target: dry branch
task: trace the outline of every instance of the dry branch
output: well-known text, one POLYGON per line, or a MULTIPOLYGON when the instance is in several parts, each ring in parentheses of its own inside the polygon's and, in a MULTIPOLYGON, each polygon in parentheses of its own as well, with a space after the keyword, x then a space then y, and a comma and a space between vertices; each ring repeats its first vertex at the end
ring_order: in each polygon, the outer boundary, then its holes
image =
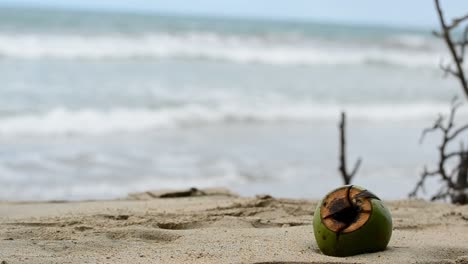
MULTIPOLYGON (((456 99, 452 101, 451 110, 448 119, 440 115, 432 126, 422 131, 421 143, 427 133, 438 131, 442 134, 442 141, 438 148, 439 158, 436 169, 430 171, 425 167, 414 189, 410 194, 410 198, 416 196, 419 190, 424 190, 424 182, 428 177, 439 176, 442 180, 443 184, 437 193, 431 197, 431 200, 445 199, 450 196, 452 203, 464 204, 468 203, 468 150, 465 149, 462 142, 460 151, 447 152, 448 144, 458 139, 462 133, 468 131, 468 123, 456 128, 454 122, 457 109, 462 105, 456 99), (446 168, 447 163, 457 157, 459 160, 450 172, 446 168)), ((466 47, 468 44, 468 25, 466 25, 460 40, 454 40, 451 33, 464 22, 468 20, 468 14, 461 17, 453 19, 449 25, 445 20, 439 0, 434 0, 441 28, 441 32, 433 32, 434 35, 443 39, 449 50, 453 61, 451 64, 445 64, 441 61, 439 65, 445 75, 451 75, 457 78, 466 97, 468 100, 468 84, 464 70, 463 65, 466 47)))
POLYGON ((439 0, 434 0, 439 20, 441 27, 441 32, 434 32, 434 35, 438 36, 444 40, 450 52, 453 62, 455 69, 448 65, 442 65, 441 63, 441 68, 446 74, 450 74, 456 77, 459 81, 461 85, 463 92, 468 100, 468 84, 466 80, 464 70, 462 65, 464 58, 465 48, 468 43, 467 39, 468 35, 468 29, 465 28, 465 32, 462 36, 462 40, 457 42, 452 39, 451 31, 454 29, 464 21, 468 20, 468 14, 459 18, 453 19, 452 24, 447 24, 445 19, 440 5, 439 0), (461 48, 457 51, 456 47, 458 46, 461 48))
POLYGON ((345 184, 350 184, 353 178, 357 172, 362 162, 362 159, 360 158, 356 161, 355 165, 351 173, 348 172, 346 162, 347 164, 346 151, 346 116, 345 112, 341 112, 341 119, 339 124, 340 138, 340 155, 339 159, 340 161, 339 170, 341 173, 343 180, 345 184))
POLYGON ((437 193, 431 197, 431 200, 445 199, 447 197, 451 197, 453 203, 459 203, 464 204, 468 202, 465 192, 468 188, 468 151, 464 149, 462 144, 461 150, 454 152, 447 152, 448 145, 453 141, 464 131, 468 129, 468 125, 457 128, 455 126, 454 121, 457 109, 459 108, 461 104, 454 100, 452 104, 450 113, 447 119, 442 116, 439 116, 432 127, 423 130, 421 138, 422 141, 427 133, 435 132, 439 131, 442 135, 442 141, 438 148, 439 154, 439 158, 436 169, 429 171, 425 166, 420 179, 417 183, 414 189, 410 194, 410 197, 415 197, 420 190, 424 190, 424 183, 427 178, 433 176, 440 176, 440 177, 444 183, 437 193), (458 156, 459 160, 458 165, 449 172, 446 168, 448 161, 458 156))

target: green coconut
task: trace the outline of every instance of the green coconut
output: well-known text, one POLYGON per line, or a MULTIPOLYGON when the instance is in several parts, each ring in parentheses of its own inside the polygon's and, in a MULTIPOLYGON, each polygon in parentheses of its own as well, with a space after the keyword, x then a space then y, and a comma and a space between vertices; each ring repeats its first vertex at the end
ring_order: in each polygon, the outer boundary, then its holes
POLYGON ((342 256, 340 257, 385 250, 391 237, 392 231, 392 220, 390 212, 378 197, 363 188, 351 185, 347 185, 331 191, 318 205, 315 211, 313 221, 314 233, 317 244, 320 249, 324 254, 332 256, 342 256))

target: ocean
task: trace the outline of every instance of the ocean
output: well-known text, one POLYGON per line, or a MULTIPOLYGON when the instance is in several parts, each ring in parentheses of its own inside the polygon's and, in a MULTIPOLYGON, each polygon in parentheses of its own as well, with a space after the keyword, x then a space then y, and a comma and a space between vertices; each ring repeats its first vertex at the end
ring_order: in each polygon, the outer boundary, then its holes
MULTIPOLYGON (((423 145, 418 143, 422 129, 432 125, 438 114, 448 112, 451 99, 457 95, 464 100, 456 80, 444 77, 438 66, 440 62, 449 60, 445 46, 430 34, 431 29, 413 29, 304 22, 294 22, 120 13, 108 13, 38 9, 18 9, 2 7, 0 13, 0 200, 56 200, 111 199, 131 193, 155 189, 222 186, 244 195, 266 193, 282 197, 319 198, 342 182, 338 169, 338 123, 341 110, 348 114, 348 162, 350 167, 359 156, 364 161, 353 183, 366 187, 385 199, 405 199, 417 181, 424 165, 435 165, 439 135, 428 136, 423 145)), ((468 111, 463 107, 457 117, 466 121, 468 111)), ((435 190, 440 182, 428 181, 428 191, 435 190)))

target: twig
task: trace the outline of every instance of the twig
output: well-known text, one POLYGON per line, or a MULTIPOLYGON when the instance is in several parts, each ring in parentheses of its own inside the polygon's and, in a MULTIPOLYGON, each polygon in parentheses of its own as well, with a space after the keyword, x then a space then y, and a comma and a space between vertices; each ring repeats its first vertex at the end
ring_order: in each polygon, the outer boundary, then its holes
POLYGON ((462 64, 464 62, 465 50, 465 49, 468 44, 468 25, 466 25, 464 30, 463 37, 461 41, 456 44, 460 47, 460 55, 459 57, 462 64))
POLYGON ((346 129, 346 116, 345 112, 341 112, 341 118, 339 126, 340 134, 340 158, 339 156, 340 163, 339 170, 341 173, 343 180, 345 184, 350 184, 353 178, 357 172, 362 162, 362 159, 360 158, 357 160, 351 173, 348 173, 347 167, 346 164, 346 133, 345 135, 346 129))
MULTIPOLYGON (((453 75, 458 79, 468 100, 468 84, 466 80, 464 71, 462 65, 463 61, 463 57, 458 54, 455 47, 455 43, 452 39, 450 32, 453 29, 457 26, 462 22, 468 19, 468 14, 460 18, 457 18, 452 21, 452 24, 447 24, 444 17, 439 1, 440 0, 434 0, 442 30, 440 33, 433 33, 437 36, 443 38, 449 50, 455 65, 456 70, 451 69, 451 68, 446 66, 442 67, 442 70, 453 75)), ((461 50, 462 55, 464 55, 464 44, 461 50)), ((466 43, 463 40, 462 43, 466 43)))
POLYGON ((466 20, 468 20, 468 14, 465 15, 459 18, 455 18, 452 20, 452 24, 446 26, 450 30, 455 28, 461 23, 466 20))
POLYGON ((416 197, 418 192, 420 189, 425 193, 424 187, 424 183, 427 177, 431 176, 435 176, 439 174, 439 172, 438 170, 434 171, 428 171, 426 166, 425 165, 423 172, 421 173, 421 177, 420 179, 413 190, 409 195, 409 197, 416 197))
POLYGON ((440 113, 439 116, 436 120, 433 126, 428 128, 424 129, 421 135, 419 142, 421 144, 423 141, 426 135, 431 132, 435 131, 438 129, 442 129, 443 131, 442 124, 444 118, 440 113))
MULTIPOLYGON (((427 133, 438 131, 442 132, 442 141, 438 147, 439 157, 436 170, 430 171, 425 167, 414 189, 410 194, 410 197, 414 197, 421 188, 424 192, 424 183, 427 178, 433 176, 440 176, 444 183, 437 193, 431 197, 431 200, 445 199, 446 197, 450 197, 453 203, 458 203, 463 204, 468 203, 468 193, 464 190, 468 190, 468 152, 461 143, 461 151, 447 152, 447 148, 448 144, 458 138, 463 132, 468 131, 468 124, 456 128, 454 124, 455 115, 457 110, 461 105, 455 97, 451 105, 451 110, 447 121, 442 115, 437 118, 433 126, 423 130, 420 141, 421 143, 427 133), (459 163, 449 173, 445 167, 446 163, 454 157, 459 157, 459 163)), ((447 24, 442 11, 439 0, 434 0, 441 28, 441 32, 432 32, 436 36, 442 38, 445 42, 450 52, 453 62, 452 64, 444 64, 442 60, 439 65, 445 75, 451 75, 457 78, 466 97, 468 100, 468 86, 463 67, 466 46, 468 46, 468 26, 465 26, 461 40, 457 41, 452 40, 451 31, 465 21, 468 21, 468 14, 459 18, 453 19, 451 24, 447 24)))
POLYGON ((454 131, 449 137, 449 140, 451 140, 458 136, 461 133, 468 130, 468 124, 467 124, 463 126, 454 131))
POLYGON ((422 141, 427 133, 438 131, 442 132, 442 141, 438 148, 439 154, 439 159, 437 165, 437 169, 430 171, 425 167, 418 182, 413 190, 409 195, 411 197, 415 197, 420 189, 423 189, 425 180, 429 177, 439 175, 445 183, 439 191, 439 192, 431 197, 431 200, 443 199, 451 195, 453 201, 464 201, 464 195, 459 199, 455 199, 454 196, 455 191, 467 188, 466 179, 459 173, 466 174, 468 163, 468 152, 462 147, 460 151, 451 152, 447 152, 448 145, 462 132, 468 128, 468 124, 459 128, 455 127, 454 121, 457 110, 461 105, 455 98, 452 101, 450 113, 447 119, 440 115, 435 121, 433 126, 423 130, 420 143, 422 141), (459 165, 448 173, 445 167, 448 160, 455 157, 460 157, 461 161, 459 165), (454 179, 458 171, 458 173, 456 181, 454 179), (464 164, 463 161, 467 161, 464 164))

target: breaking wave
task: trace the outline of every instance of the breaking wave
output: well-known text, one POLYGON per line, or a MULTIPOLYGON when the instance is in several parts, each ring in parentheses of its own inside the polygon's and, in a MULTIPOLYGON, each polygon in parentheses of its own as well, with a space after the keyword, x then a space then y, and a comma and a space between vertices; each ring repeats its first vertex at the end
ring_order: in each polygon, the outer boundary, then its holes
POLYGON ((247 36, 198 32, 192 33, 188 32, 181 34, 157 33, 134 35, 88 35, 38 34, 0 34, 0 57, 8 57, 26 59, 54 58, 59 59, 135 59, 142 58, 149 59, 162 59, 166 58, 218 60, 239 63, 257 63, 279 65, 335 65, 382 64, 410 67, 435 66, 438 61, 434 53, 434 46, 428 47, 429 43, 426 38, 416 35, 403 35, 381 40, 377 42, 360 42, 356 40, 352 43, 343 43, 336 41, 315 39, 308 37, 298 39, 264 38, 253 35, 247 36))
MULTIPOLYGON (((327 104, 314 104, 301 103, 286 105, 275 105, 259 107, 234 105, 218 107, 199 105, 187 105, 176 108, 154 109, 139 109, 115 108, 107 111, 94 109, 74 110, 58 108, 43 113, 25 114, 10 116, 4 116, 0 118, 0 134, 13 135, 86 134, 103 134, 121 132, 135 132, 156 129, 167 129, 188 126, 200 126, 219 123, 240 122, 285 122, 336 121, 341 110, 346 109, 351 119, 374 122, 407 121, 426 119, 431 119, 439 113, 447 113, 448 106, 444 104, 430 103, 408 104, 343 105, 327 104)), ((459 116, 467 116, 467 111, 461 111, 459 116)))

